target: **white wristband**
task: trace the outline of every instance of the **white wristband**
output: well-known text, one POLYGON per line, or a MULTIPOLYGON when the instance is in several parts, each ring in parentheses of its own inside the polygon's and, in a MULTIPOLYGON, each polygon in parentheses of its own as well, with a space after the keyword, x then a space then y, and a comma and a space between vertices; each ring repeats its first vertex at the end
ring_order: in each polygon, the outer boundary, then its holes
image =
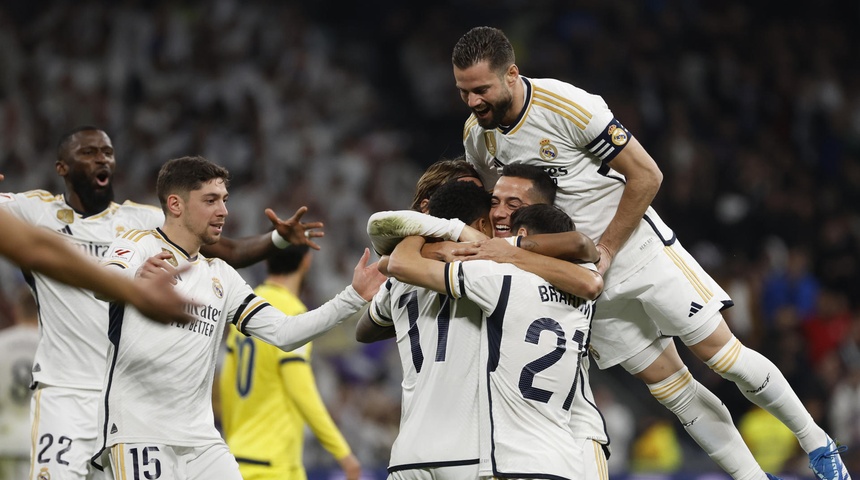
POLYGON ((291 244, 279 234, 277 230, 273 230, 271 236, 272 243, 279 249, 284 249, 291 244))
POLYGON ((505 240, 511 245, 516 247, 520 247, 520 244, 523 237, 522 235, 516 235, 518 236, 506 237, 505 240))

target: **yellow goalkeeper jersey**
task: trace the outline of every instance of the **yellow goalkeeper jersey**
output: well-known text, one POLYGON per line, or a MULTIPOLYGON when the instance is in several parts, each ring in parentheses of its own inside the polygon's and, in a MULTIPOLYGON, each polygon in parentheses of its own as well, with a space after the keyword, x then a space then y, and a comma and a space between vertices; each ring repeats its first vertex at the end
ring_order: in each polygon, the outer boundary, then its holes
MULTIPOLYGON (((306 479, 302 458, 304 425, 308 425, 325 449, 338 460, 352 453, 350 448, 330 416, 318 392, 310 363, 311 343, 289 353, 251 337, 244 336, 231 326, 227 338, 227 353, 219 376, 222 428, 226 441, 237 460, 244 480, 280 479, 301 480, 306 479)), ((307 310, 300 300, 286 288, 270 283, 265 283, 256 288, 255 293, 286 314, 295 315, 307 310)))

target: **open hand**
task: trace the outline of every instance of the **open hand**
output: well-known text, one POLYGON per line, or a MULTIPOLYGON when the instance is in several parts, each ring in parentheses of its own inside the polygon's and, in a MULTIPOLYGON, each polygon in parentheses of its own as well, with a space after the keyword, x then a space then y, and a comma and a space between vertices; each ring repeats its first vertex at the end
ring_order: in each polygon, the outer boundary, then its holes
POLYGON ((302 223, 301 219, 308 209, 306 206, 301 206, 293 216, 286 220, 280 219, 271 208, 266 208, 265 213, 270 220, 280 236, 293 245, 306 245, 316 250, 320 250, 320 246, 313 241, 312 238, 324 237, 324 232, 316 230, 324 227, 323 222, 316 222, 302 223))
POLYGON ((382 285, 388 278, 379 271, 377 263, 367 264, 370 257, 370 250, 366 247, 363 254, 355 268, 353 277, 352 286, 365 300, 370 301, 382 285))

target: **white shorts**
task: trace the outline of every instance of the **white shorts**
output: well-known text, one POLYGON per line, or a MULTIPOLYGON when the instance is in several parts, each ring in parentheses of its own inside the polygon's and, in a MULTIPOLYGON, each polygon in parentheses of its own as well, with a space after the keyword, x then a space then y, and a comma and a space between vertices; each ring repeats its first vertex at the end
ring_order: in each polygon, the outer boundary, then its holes
POLYGON ((31 467, 27 479, 32 480, 80 480, 100 478, 99 474, 89 468, 89 460, 99 449, 97 442, 98 416, 98 407, 101 396, 100 391, 50 386, 39 386, 32 397, 30 416, 33 433, 31 440, 31 467))
POLYGON ((113 445, 101 455, 107 478, 115 480, 147 479, 154 480, 242 480, 238 464, 224 442, 198 447, 182 447, 159 444, 135 443, 113 445))
POLYGON ((600 369, 606 369, 638 355, 638 363, 647 366, 667 347, 669 339, 663 337, 680 336, 688 345, 702 340, 716 329, 721 319, 720 311, 733 304, 729 296, 679 243, 675 242, 672 246, 667 246, 641 269, 622 282, 604 291, 596 303, 592 330, 591 353, 600 369))
POLYGON ((478 478, 479 465, 477 463, 469 465, 451 466, 426 468, 419 468, 404 470, 400 470, 389 473, 387 480, 455 480, 474 479, 478 478))
MULTIPOLYGON (((571 478, 590 480, 609 480, 607 460, 603 446, 597 441, 590 439, 583 438, 577 440, 575 444, 578 450, 570 454, 582 459, 581 465, 583 468, 581 471, 571 472, 571 478)), ((496 478, 492 476, 479 476, 480 480, 492 480, 496 478)), ((458 478, 463 479, 476 477, 467 477, 463 476, 458 478)), ((418 477, 408 477, 411 478, 420 478, 418 477)))
POLYGON ((604 448, 602 444, 592 439, 583 439, 578 443, 581 447, 584 469, 583 479, 604 480, 609 480, 607 460, 604 448))

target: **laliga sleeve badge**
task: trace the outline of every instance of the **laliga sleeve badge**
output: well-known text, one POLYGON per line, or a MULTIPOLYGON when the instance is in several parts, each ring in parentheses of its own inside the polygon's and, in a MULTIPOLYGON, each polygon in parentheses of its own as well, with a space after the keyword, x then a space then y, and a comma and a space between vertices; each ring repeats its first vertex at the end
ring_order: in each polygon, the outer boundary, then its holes
POLYGON ((620 128, 614 124, 609 126, 608 133, 610 137, 612 143, 617 146, 621 146, 627 143, 628 139, 628 135, 624 128, 620 128))
POLYGON ((547 161, 551 161, 555 160, 558 156, 558 152, 557 148, 553 145, 549 139, 542 139, 540 142, 539 155, 543 160, 547 161))

